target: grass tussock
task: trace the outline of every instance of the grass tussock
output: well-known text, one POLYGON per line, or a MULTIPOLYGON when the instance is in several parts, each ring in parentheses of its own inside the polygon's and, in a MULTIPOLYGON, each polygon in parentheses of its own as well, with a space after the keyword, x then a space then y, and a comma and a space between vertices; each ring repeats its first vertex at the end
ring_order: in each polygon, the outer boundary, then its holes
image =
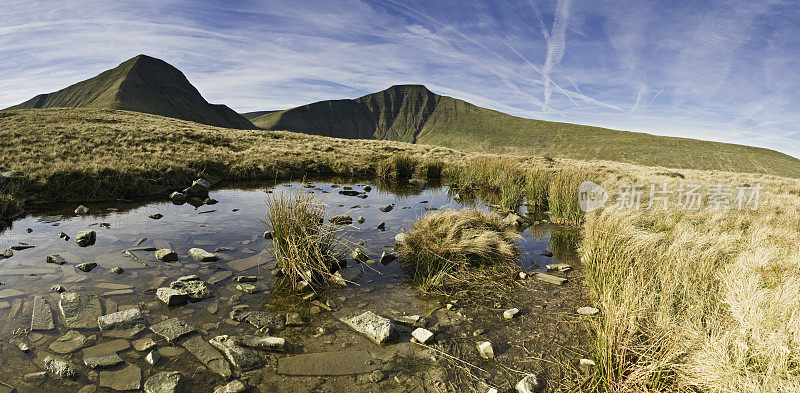
POLYGON ((325 224, 327 205, 301 185, 294 190, 272 195, 267 201, 268 209, 265 223, 273 238, 270 246, 278 267, 284 272, 284 278, 292 288, 297 288, 300 281, 323 286, 330 283, 346 244, 345 233, 340 227, 325 224))
MULTIPOLYGON (((557 223, 564 224, 579 225, 583 218, 583 213, 580 209, 578 199, 579 187, 582 182, 588 180, 588 173, 580 169, 566 169, 555 173, 550 176, 550 181, 547 187, 547 203, 552 221, 557 223)), ((541 185, 537 188, 541 189, 541 185)))
POLYGON ((490 198, 489 203, 498 204, 504 211, 515 211, 524 202, 525 194, 525 185, 526 179, 525 174, 518 161, 508 158, 486 157, 476 157, 464 165, 451 168, 447 173, 447 178, 461 190, 468 192, 479 190, 489 193, 490 198))
POLYGON ((508 276, 519 268, 515 262, 521 253, 516 245, 519 235, 515 232, 504 228, 499 215, 474 209, 464 209, 459 211, 451 210, 442 210, 427 214, 412 225, 404 241, 399 247, 404 266, 409 272, 413 281, 426 291, 440 290, 446 292, 459 287, 473 285, 490 280, 494 276, 508 276))
POLYGON ((529 169, 526 173, 525 190, 526 204, 537 211, 547 211, 551 171, 541 168, 533 168, 535 169, 529 169))

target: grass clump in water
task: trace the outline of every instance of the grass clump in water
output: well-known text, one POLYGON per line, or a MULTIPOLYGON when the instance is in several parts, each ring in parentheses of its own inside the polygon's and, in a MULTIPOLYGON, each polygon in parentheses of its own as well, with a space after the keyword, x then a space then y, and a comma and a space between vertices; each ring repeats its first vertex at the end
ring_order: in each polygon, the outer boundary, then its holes
POLYGON ((284 279, 293 288, 299 288, 301 281, 322 286, 332 282, 333 274, 338 266, 338 262, 344 251, 346 242, 344 230, 334 225, 325 225, 325 219, 327 205, 306 189, 304 184, 299 186, 293 191, 282 193, 278 195, 274 194, 267 200, 268 210, 265 223, 272 236, 272 252, 278 267, 283 271, 284 279))
POLYGON ((580 184, 584 181, 588 180, 588 175, 586 171, 579 169, 566 169, 552 175, 548 186, 547 201, 552 221, 559 224, 564 224, 579 225, 582 221, 583 217, 583 213, 580 208, 578 198, 580 184))
POLYGON ((413 224, 405 239, 398 249, 402 256, 404 267, 408 270, 413 281, 426 291, 447 291, 461 287, 479 284, 494 276, 508 276, 518 269, 516 262, 520 252, 516 244, 519 236, 516 232, 504 228, 499 215, 480 211, 476 209, 442 210, 427 214, 413 224))
POLYGON ((413 175, 418 163, 418 160, 408 154, 398 154, 384 160, 377 164, 376 171, 377 176, 384 179, 398 179, 405 180, 410 179, 413 175))

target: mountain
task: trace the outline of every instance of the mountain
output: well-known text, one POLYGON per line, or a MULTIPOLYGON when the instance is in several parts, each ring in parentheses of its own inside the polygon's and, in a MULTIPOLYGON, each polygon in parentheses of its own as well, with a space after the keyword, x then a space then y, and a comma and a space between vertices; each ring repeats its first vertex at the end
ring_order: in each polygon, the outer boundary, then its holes
POLYGON ((257 128, 248 120, 225 105, 209 104, 188 80, 181 71, 162 60, 144 55, 139 55, 122 63, 115 68, 106 71, 94 77, 77 83, 55 92, 38 95, 29 100, 6 109, 50 108, 61 107, 119 109, 147 113, 197 122, 204 124, 228 128, 247 129, 257 128))
POLYGON ((268 113, 251 119, 255 125, 268 130, 283 130, 342 138, 391 140, 449 147, 457 149, 487 152, 550 156, 587 160, 606 160, 653 166, 777 174, 792 177, 800 177, 800 160, 785 154, 764 148, 683 138, 659 136, 645 133, 615 130, 590 126, 523 118, 480 107, 461 100, 433 93, 421 85, 396 85, 382 91, 354 99, 322 101, 285 110, 268 113))
POLYGON ((250 120, 270 113, 277 112, 277 110, 266 110, 262 111, 246 112, 240 114, 247 119, 250 120))

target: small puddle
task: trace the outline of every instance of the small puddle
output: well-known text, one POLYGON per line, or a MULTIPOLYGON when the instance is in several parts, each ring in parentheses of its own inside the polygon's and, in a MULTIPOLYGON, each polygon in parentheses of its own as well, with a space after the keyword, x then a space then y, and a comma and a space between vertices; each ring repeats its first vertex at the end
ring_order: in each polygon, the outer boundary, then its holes
MULTIPOLYGON (((233 306, 247 304, 254 310, 268 310, 281 313, 298 312, 307 324, 272 333, 298 345, 294 353, 350 351, 369 351, 379 364, 408 348, 389 352, 362 339, 323 310, 316 310, 295 298, 272 293, 274 263, 263 235, 267 198, 303 186, 299 183, 285 183, 270 187, 247 184, 212 191, 211 196, 219 203, 197 207, 161 201, 142 203, 129 202, 88 204, 92 215, 78 216, 73 211, 76 205, 39 211, 16 221, 0 233, 0 250, 26 244, 35 247, 16 251, 11 258, 0 260, 0 311, 5 316, 0 324, 0 342, 4 343, 0 366, 0 381, 24 391, 59 390, 78 391, 82 383, 97 384, 97 373, 83 366, 80 349, 67 356, 89 378, 72 386, 52 377, 24 380, 23 375, 41 371, 41 359, 49 353, 48 346, 67 331, 58 308, 59 294, 51 289, 61 284, 69 291, 98 295, 105 314, 138 306, 144 311, 149 326, 167 318, 179 317, 200 330, 206 340, 218 335, 255 334, 255 327, 227 318, 233 306), (156 300, 154 289, 168 284, 178 277, 195 274, 212 283, 215 297, 171 310, 156 300), (56 330, 29 332, 34 295, 43 295, 54 313, 56 330), (238 290, 232 276, 257 275, 259 292, 247 295, 238 290), (220 257, 216 262, 196 262, 188 255, 189 248, 201 248, 220 257), (76 233, 86 230, 96 230, 97 242, 91 247, 79 247, 75 241, 76 233), (171 248, 179 254, 179 261, 168 263, 157 260, 151 248, 171 248), (57 253, 67 261, 65 265, 46 264, 46 256, 57 253), (87 273, 74 266, 91 261, 99 266, 87 273), (32 348, 25 354, 16 347, 22 341, 32 348), (120 274, 111 273, 116 266, 125 270, 120 274), (157 213, 164 217, 158 219, 149 218, 157 213)), ((363 224, 353 221, 350 238, 373 260, 394 247, 394 236, 430 210, 473 206, 489 209, 476 200, 455 202, 448 186, 411 184, 398 187, 372 183, 366 199, 339 194, 346 183, 313 182, 308 189, 319 195, 330 206, 329 215, 346 214, 364 218, 363 224), (390 204, 396 205, 389 213, 377 208, 390 204), (385 230, 376 229, 380 222, 385 223, 385 230)), ((398 263, 365 265, 365 274, 353 286, 324 292, 320 300, 331 305, 334 311, 369 310, 383 316, 426 314, 440 305, 441 299, 422 295, 406 283, 398 263)), ((520 266, 526 271, 545 271, 544 266, 555 262, 576 265, 577 230, 541 223, 522 231, 520 266)), ((210 391, 224 381, 192 356, 166 357, 153 367, 144 361, 144 354, 131 349, 120 353, 125 361, 144 370, 142 381, 158 371, 180 371, 191 380, 194 391, 210 391)), ((267 373, 257 376, 242 375, 253 385, 275 387, 275 391, 303 391, 306 385, 313 387, 307 378, 267 373)), ((353 389, 352 385, 364 382, 352 376, 345 380, 330 379, 331 386, 353 389)), ((80 332, 86 335, 99 334, 96 328, 80 332)), ((360 192, 365 184, 348 184, 360 192)), ((99 344, 115 339, 98 336, 99 344)), ((153 336, 147 329, 136 338, 153 336)), ((402 386, 402 381, 393 379, 385 382, 402 386)), ((481 316, 466 319, 481 321, 481 316)), ((445 315, 439 321, 452 319, 445 315)))

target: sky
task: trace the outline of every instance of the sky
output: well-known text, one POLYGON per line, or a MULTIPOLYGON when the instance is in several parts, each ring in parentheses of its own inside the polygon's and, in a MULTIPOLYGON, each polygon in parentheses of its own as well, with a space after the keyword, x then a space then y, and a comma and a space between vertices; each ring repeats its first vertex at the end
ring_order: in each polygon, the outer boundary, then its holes
POLYGON ((141 53, 160 58, 180 69, 209 102, 225 104, 240 112, 287 108, 325 99, 354 98, 398 84, 423 84, 436 93, 459 98, 485 107, 524 117, 766 147, 800 158, 800 35, 800 7, 797 1, 582 0, 456 1, 445 0, 225 1, 174 0, 104 1, 32 1, 4 0, 0 20, 0 109, 93 76, 141 53))

